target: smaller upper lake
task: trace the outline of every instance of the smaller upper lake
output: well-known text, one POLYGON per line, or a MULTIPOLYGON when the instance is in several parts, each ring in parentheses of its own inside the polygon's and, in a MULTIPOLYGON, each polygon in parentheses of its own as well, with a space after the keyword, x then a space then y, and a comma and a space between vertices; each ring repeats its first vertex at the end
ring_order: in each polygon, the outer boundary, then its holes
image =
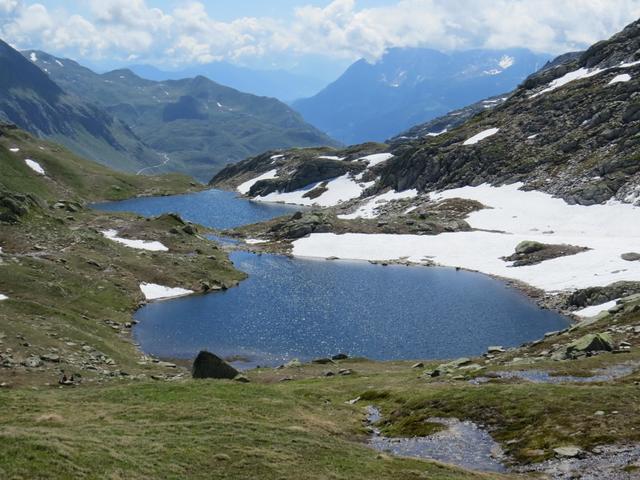
POLYGON ((227 229, 268 220, 281 215, 290 214, 303 208, 289 205, 257 202, 239 198, 236 193, 214 189, 198 192, 199 193, 160 197, 144 197, 116 202, 96 203, 91 207, 105 211, 111 211, 134 212, 147 217, 155 216, 167 213, 177 213, 187 220, 216 229, 227 229))

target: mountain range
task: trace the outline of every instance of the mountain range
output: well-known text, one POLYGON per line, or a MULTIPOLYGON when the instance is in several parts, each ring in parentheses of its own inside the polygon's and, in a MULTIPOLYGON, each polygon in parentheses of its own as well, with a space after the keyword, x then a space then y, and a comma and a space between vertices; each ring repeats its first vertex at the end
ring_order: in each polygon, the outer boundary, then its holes
POLYGON ((613 199, 621 202, 640 203, 640 137, 640 104, 634 95, 638 88, 640 63, 640 22, 635 22, 609 40, 597 43, 584 52, 563 55, 530 76, 515 90, 494 100, 486 100, 441 118, 438 123, 418 126, 387 144, 364 144, 336 150, 280 151, 274 162, 269 153, 228 167, 216 176, 210 184, 228 187, 274 169, 278 172, 256 182, 248 193, 254 196, 275 190, 285 193, 306 187, 295 180, 305 162, 333 163, 322 168, 305 168, 304 184, 308 186, 351 172, 365 172, 363 179, 368 186, 362 198, 391 189, 400 192, 412 189, 423 192, 484 184, 501 185, 507 183, 522 182, 525 187, 559 196, 571 204, 594 205, 613 199), (389 157, 366 168, 362 159, 385 152, 389 157), (456 115, 466 117, 465 121, 452 120, 456 115), (483 108, 486 101, 491 102, 491 108, 483 108), (330 169, 339 173, 331 176, 330 169), (450 130, 436 131, 449 126, 450 130))
POLYGON ((191 78, 161 82, 143 79, 127 69, 98 74, 70 59, 58 58, 41 51, 24 51, 23 56, 37 66, 64 90, 80 98, 88 100, 127 125, 147 145, 164 156, 155 172, 178 171, 203 179, 209 175, 212 168, 216 170, 227 164, 268 149, 320 145, 336 145, 336 142, 305 122, 296 112, 278 100, 244 93, 216 83, 202 76, 191 78))
POLYGON ((49 138, 63 144, 81 155, 122 170, 134 170, 148 167, 162 162, 161 156, 145 144, 127 125, 96 105, 84 99, 66 92, 45 73, 4 42, 0 41, 0 120, 11 123, 40 136, 49 138))
POLYGON ((150 65, 133 65, 128 68, 142 78, 155 81, 178 80, 200 76, 204 76, 220 84, 229 86, 238 90, 260 96, 273 97, 285 102, 289 102, 314 95, 324 88, 328 82, 318 76, 298 74, 283 70, 260 70, 239 66, 225 62, 216 62, 177 70, 162 70, 150 65))
POLYGON ((378 62, 370 63, 363 59, 353 64, 340 78, 313 97, 296 101, 292 105, 309 122, 343 143, 350 144, 372 141, 383 141, 411 127, 489 97, 511 91, 530 74, 538 70, 551 58, 547 55, 534 53, 525 49, 485 50, 474 50, 446 53, 424 48, 392 48, 378 62))

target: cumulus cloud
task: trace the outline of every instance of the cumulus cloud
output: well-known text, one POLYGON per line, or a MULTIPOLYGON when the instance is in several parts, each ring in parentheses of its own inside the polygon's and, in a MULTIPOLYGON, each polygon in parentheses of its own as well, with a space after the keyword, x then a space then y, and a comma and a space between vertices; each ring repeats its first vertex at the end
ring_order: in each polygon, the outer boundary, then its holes
POLYGON ((219 21, 210 14, 204 2, 192 0, 176 1, 171 11, 154 7, 151 0, 87 0, 88 9, 82 12, 47 9, 44 5, 26 0, 0 0, 0 34, 5 40, 24 48, 41 48, 56 53, 95 59, 106 57, 125 60, 132 59, 179 64, 223 60, 241 61, 259 57, 312 54, 344 59, 366 58, 375 61, 387 48, 420 46, 442 49, 526 47, 540 52, 557 53, 584 48, 590 44, 609 36, 640 16, 640 0, 573 0, 569 2, 549 0, 399 0, 392 5, 364 8, 355 0, 333 0, 323 7, 308 5, 302 0, 286 21, 274 18, 239 18, 232 21, 219 21))

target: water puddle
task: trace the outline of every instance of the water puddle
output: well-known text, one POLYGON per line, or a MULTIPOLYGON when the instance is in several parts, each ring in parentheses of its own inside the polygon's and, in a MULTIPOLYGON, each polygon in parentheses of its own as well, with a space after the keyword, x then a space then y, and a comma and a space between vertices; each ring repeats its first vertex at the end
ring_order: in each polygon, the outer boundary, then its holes
POLYGON ((445 425, 447 429, 425 437, 401 438, 391 438, 382 436, 379 429, 374 426, 381 418, 379 410, 372 406, 367 406, 367 422, 372 427, 373 433, 368 445, 377 450, 401 456, 433 460, 462 467, 467 469, 490 472, 507 472, 507 468, 500 462, 504 457, 501 447, 487 432, 472 422, 448 418, 432 418, 428 421, 445 425))
POLYGON ((547 383, 551 384, 566 383, 591 383, 611 381, 632 374, 639 364, 635 361, 622 364, 614 365, 595 370, 595 375, 585 377, 577 376, 556 376, 547 371, 539 370, 507 371, 495 372, 495 377, 479 377, 469 381, 473 384, 479 384, 486 383, 496 378, 503 379, 519 379, 535 383, 547 383))

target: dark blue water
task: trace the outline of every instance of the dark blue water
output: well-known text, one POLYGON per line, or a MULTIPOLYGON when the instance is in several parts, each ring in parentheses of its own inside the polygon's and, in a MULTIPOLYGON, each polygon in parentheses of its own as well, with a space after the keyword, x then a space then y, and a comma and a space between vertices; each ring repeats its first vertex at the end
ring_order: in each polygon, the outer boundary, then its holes
POLYGON ((281 215, 290 214, 302 208, 288 205, 254 202, 239 198, 235 193, 213 189, 197 193, 164 197, 137 198, 118 202, 111 202, 95 204, 91 207, 105 211, 119 211, 134 212, 148 217, 170 212, 179 213, 184 219, 210 227, 218 229, 226 229, 267 220, 281 215))
MULTIPOLYGON (((565 328, 569 322, 558 314, 540 309, 524 295, 501 282, 484 275, 446 268, 437 268, 372 265, 366 262, 357 262, 293 259, 281 256, 233 252, 231 257, 237 268, 248 273, 250 277, 238 287, 224 292, 152 303, 139 310, 136 315, 139 322, 133 333, 145 352, 163 357, 192 358, 203 348, 225 357, 244 357, 246 361, 238 366, 276 365, 293 358, 304 360, 343 352, 379 360, 445 358, 481 354, 491 345, 513 346, 542 337, 545 332, 565 328)), ((176 211, 187 219, 221 229, 267 219, 296 210, 282 205, 265 205, 238 198, 231 192, 212 191, 171 197, 145 198, 99 205, 102 210, 132 211, 147 216, 176 211)))
POLYGON ((231 255, 236 267, 250 274, 249 278, 238 287, 225 292, 149 304, 137 313, 136 337, 146 352, 165 357, 192 358, 200 349, 207 349, 225 357, 246 356, 249 365, 276 365, 293 358, 304 360, 343 352, 379 360, 441 358, 480 354, 490 345, 515 346, 566 326, 568 321, 557 314, 539 308, 520 293, 487 276, 445 268, 435 268, 373 265, 365 262, 357 262, 292 259, 286 257, 235 252, 231 255))

